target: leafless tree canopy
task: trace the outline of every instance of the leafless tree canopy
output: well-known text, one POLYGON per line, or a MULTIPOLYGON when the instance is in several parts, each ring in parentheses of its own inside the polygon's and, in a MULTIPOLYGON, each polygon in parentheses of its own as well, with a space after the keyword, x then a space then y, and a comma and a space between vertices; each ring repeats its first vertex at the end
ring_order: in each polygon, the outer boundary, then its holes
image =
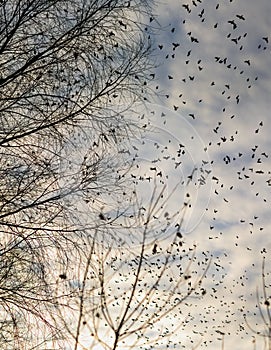
MULTIPOLYGON (((145 78, 150 67, 150 41, 142 22, 149 9, 146 1, 59 1, 1 1, 0 8, 0 126, 1 168, 0 172, 1 278, 1 347, 14 349, 24 338, 21 332, 36 320, 47 322, 44 304, 57 305, 59 291, 58 281, 65 281, 65 266, 72 257, 71 249, 81 249, 83 233, 74 204, 79 197, 89 211, 93 228, 98 225, 98 207, 93 204, 100 192, 111 191, 114 185, 117 191, 119 180, 114 172, 121 162, 117 157, 120 141, 129 134, 132 126, 121 115, 116 107, 120 104, 130 105, 138 98, 144 98, 146 91, 145 78), (59 277, 57 272, 60 268, 64 271, 59 277)), ((50 332, 57 333, 50 323, 50 332)))
POLYGON ((114 107, 124 101, 128 104, 143 93, 144 75, 148 68, 148 52, 151 46, 139 23, 139 11, 143 9, 144 2, 106 1, 55 1, 51 2, 39 1, 3 1, 1 5, 0 57, 1 73, 0 79, 1 93, 1 171, 6 179, 2 189, 1 208, 1 220, 11 222, 14 215, 22 220, 29 220, 26 216, 35 215, 35 223, 51 221, 60 199, 78 190, 85 190, 91 182, 93 189, 99 163, 104 156, 94 150, 102 143, 103 154, 107 144, 114 145, 120 136, 120 127, 123 134, 128 127, 127 122, 114 112, 114 107), (67 179, 68 188, 59 185, 59 164, 64 156, 68 157, 71 146, 88 136, 92 141, 85 155, 84 172, 81 168, 80 179, 67 179), (46 204, 50 201, 51 211, 49 215, 46 204), (67 142, 72 139, 68 151, 67 142), (39 208, 38 213, 34 208, 39 208))
MULTIPOLYGON (((196 290, 201 283, 201 279, 190 282, 190 265, 182 272, 173 289, 169 289, 165 280, 171 276, 172 256, 186 255, 185 250, 180 251, 180 242, 176 238, 159 252, 157 246, 145 245, 145 236, 151 228, 151 210, 144 219, 131 215, 126 227, 116 222, 123 212, 117 208, 121 202, 131 204, 129 181, 125 177, 127 163, 123 152, 131 136, 137 132, 138 121, 123 116, 122 110, 127 110, 137 100, 143 101, 148 95, 148 76, 153 65, 150 34, 150 0, 96 0, 1 0, 0 5, 0 224, 1 232, 0 263, 0 349, 64 349, 68 344, 78 350, 83 343, 82 334, 84 325, 89 328, 88 342, 101 343, 105 348, 116 347, 130 335, 147 338, 151 328, 196 290), (139 219, 142 245, 136 252, 130 251, 126 257, 114 257, 115 251, 102 245, 108 235, 114 235, 118 228, 132 230, 139 219), (131 281, 131 287, 124 298, 119 292, 115 294, 110 275, 125 265, 127 269, 120 280, 131 281), (105 215, 103 208, 109 203, 116 216, 105 215), (108 327, 110 339, 107 344, 103 336, 103 327, 108 327), (142 280, 150 270, 150 282, 143 284, 142 280), (181 287, 187 283, 188 287, 182 295, 181 287), (161 304, 154 302, 163 293, 161 304)), ((155 201, 150 203, 150 208, 160 207, 155 201)), ((135 346, 143 343, 133 339, 135 346)))

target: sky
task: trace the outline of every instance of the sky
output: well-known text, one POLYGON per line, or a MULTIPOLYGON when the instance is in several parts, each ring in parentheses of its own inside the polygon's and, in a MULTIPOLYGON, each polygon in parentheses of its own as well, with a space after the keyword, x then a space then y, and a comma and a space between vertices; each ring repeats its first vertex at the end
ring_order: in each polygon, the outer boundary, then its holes
MULTIPOLYGON (((100 270, 93 268, 103 266, 109 303, 116 319, 127 303, 138 265, 138 258, 145 220, 139 221, 142 225, 127 232, 127 225, 121 232, 119 223, 129 217, 125 192, 107 184, 114 183, 113 171, 124 158, 136 164, 125 175, 129 184, 136 184, 138 197, 139 215, 152 203, 153 190, 156 196, 163 190, 163 198, 158 201, 161 206, 155 215, 154 224, 146 236, 148 248, 132 306, 139 304, 140 308, 131 317, 131 325, 145 321, 172 292, 170 283, 183 287, 183 275, 190 272, 194 275, 206 272, 199 288, 200 297, 193 295, 158 322, 157 328, 149 329, 146 334, 151 338, 156 331, 176 328, 175 343, 179 338, 184 349, 230 349, 246 350, 266 348, 263 338, 254 334, 252 330, 264 332, 264 317, 271 323, 271 315, 265 312, 265 304, 271 303, 271 204, 271 143, 270 139, 271 121, 270 111, 271 95, 271 0, 154 0, 154 16, 147 19, 146 31, 150 31, 154 46, 153 56, 156 67, 151 71, 149 87, 154 91, 145 105, 137 104, 127 111, 128 117, 142 126, 142 132, 129 141, 125 138, 123 147, 131 146, 129 151, 117 147, 105 158, 102 188, 108 189, 103 198, 108 202, 99 211, 99 223, 112 219, 113 227, 97 238, 97 248, 90 275, 100 281, 100 270), (182 220, 180 227, 184 248, 197 247, 193 255, 183 257, 178 247, 165 269, 160 285, 154 282, 166 260, 164 248, 175 236, 180 216, 182 220), (265 288, 262 290, 262 265, 265 261, 265 288), (150 304, 146 291, 153 286, 150 304), (111 249, 104 250, 105 237, 111 249), (210 261, 209 269, 205 271, 206 260, 210 261), (260 317, 259 304, 264 312, 260 317), (123 249, 122 242, 126 244, 127 251, 123 249), (168 229, 160 230, 165 223, 168 229), (116 197, 119 205, 115 211, 116 197), (246 324, 244 314, 251 328, 246 324)), ((60 173, 70 171, 58 184, 66 186, 66 178, 82 169, 81 160, 89 150, 89 141, 93 135, 86 136, 83 131, 82 136, 74 135, 63 149, 63 158, 69 158, 60 163, 60 173), (71 148, 80 140, 80 158, 77 148, 71 148)), ((79 203, 74 216, 75 224, 90 225, 97 219, 94 204, 92 217, 88 212, 89 204, 79 202, 77 192, 67 204, 79 203)), ((72 292, 82 286, 83 270, 72 272, 76 278, 65 281, 72 292)), ((87 347, 96 350, 104 350, 102 346, 89 345, 91 334, 86 325, 82 335, 87 347)), ((99 325, 101 319, 86 307, 86 314, 99 325)), ((94 290, 93 301, 99 300, 99 290, 94 290)), ((73 322, 72 313, 67 315, 68 322, 73 322)), ((91 280, 87 286, 92 292, 93 288, 91 280)), ((112 331, 108 341, 113 343, 112 331)), ((179 293, 173 301, 178 303, 179 293)), ((86 133, 91 129, 85 124, 86 133)))
MULTIPOLYGON (((187 179, 194 167, 198 169, 195 175, 198 181, 180 187, 170 200, 170 206, 178 206, 178 201, 183 201, 188 190, 191 194, 192 208, 184 220, 183 233, 188 244, 196 243, 199 257, 205 252, 212 257, 212 264, 205 281, 207 293, 203 300, 192 301, 190 307, 191 321, 186 327, 184 336, 200 342, 199 348, 222 349, 221 332, 224 332, 224 348, 254 349, 254 335, 246 326, 243 315, 247 313, 251 327, 259 331, 263 331, 263 323, 257 310, 256 288, 262 293, 261 267, 264 256, 267 288, 267 296, 270 296, 271 244, 270 232, 271 186, 270 138, 271 122, 270 110, 271 82, 271 2, 267 0, 211 0, 179 1, 159 1, 155 10, 156 16, 153 26, 161 28, 155 37, 157 67, 153 81, 153 88, 158 94, 151 102, 148 116, 156 133, 145 137, 144 147, 140 148, 140 142, 135 144, 138 156, 141 160, 142 169, 146 169, 150 164, 167 175, 167 193, 171 193, 178 179, 187 179), (181 143, 187 151, 180 164, 176 166, 176 153, 181 143)), ((264 349, 264 340, 256 336, 257 349, 264 349)), ((143 193, 148 197, 146 188, 143 193)))
MULTIPOLYGON (((270 0, 194 0, 155 1, 155 16, 150 18, 148 25, 154 28, 154 55, 156 67, 151 74, 151 86, 155 93, 145 105, 140 104, 133 106, 134 114, 129 108, 129 118, 137 118, 142 127, 141 135, 133 139, 129 152, 124 149, 122 156, 135 160, 135 167, 131 169, 131 180, 137 187, 141 208, 149 208, 154 188, 157 193, 163 190, 165 200, 162 210, 157 214, 158 222, 171 222, 166 231, 153 230, 148 233, 148 243, 160 252, 176 232, 177 212, 182 216, 181 232, 186 247, 196 247, 194 264, 190 268, 201 271, 207 258, 211 261, 202 286, 207 293, 201 297, 189 297, 181 307, 182 314, 165 320, 157 327, 180 327, 175 335, 185 349, 235 349, 242 350, 266 348, 263 337, 256 336, 245 322, 245 314, 250 327, 256 331, 264 332, 264 322, 261 318, 257 298, 257 290, 260 303, 264 311, 264 301, 271 301, 271 244, 270 231, 271 169, 270 156, 271 144, 269 132, 271 128, 270 108, 271 84, 271 23, 271 4, 270 0), (264 258, 265 264, 266 298, 262 295, 262 263, 264 258), (185 202, 190 204, 183 210, 185 202)), ((129 246, 129 254, 139 247, 142 227, 127 234, 127 230, 117 231, 118 237, 113 237, 109 244, 122 241, 129 246)), ((107 264, 109 276, 115 276, 114 265, 118 259, 114 257, 112 265, 107 264)), ((128 270, 122 276, 133 276, 131 265, 136 261, 131 259, 128 270)), ((108 283, 115 296, 116 282, 114 277, 108 283)), ((112 207, 102 207, 106 214, 113 217, 112 207)), ((156 278, 154 269, 145 279, 156 278)), ((88 223, 89 218, 81 215, 80 219, 88 223)), ((89 344, 89 333, 86 329, 86 343, 89 344)), ((172 278, 178 279, 172 267, 172 278)), ((127 209, 127 202, 123 201, 123 209, 127 209)), ((120 252, 119 263, 124 262, 120 252)), ((120 293, 126 288, 123 283, 120 293)), ((94 350, 103 350, 101 345, 94 350)), ((118 274, 122 268, 116 268, 118 274)))

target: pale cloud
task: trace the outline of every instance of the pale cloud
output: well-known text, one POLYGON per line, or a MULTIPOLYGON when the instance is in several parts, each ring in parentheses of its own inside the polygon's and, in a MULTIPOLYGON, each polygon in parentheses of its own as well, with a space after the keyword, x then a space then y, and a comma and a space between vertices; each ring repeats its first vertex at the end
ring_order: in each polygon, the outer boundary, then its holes
MULTIPOLYGON (((245 325, 243 314, 255 308, 256 300, 255 294, 256 286, 261 284, 261 267, 262 257, 266 255, 266 269, 270 270, 271 245, 270 232, 271 227, 270 212, 270 187, 267 182, 271 177, 270 151, 271 147, 270 136, 271 125, 270 112, 271 80, 271 36, 267 44, 265 38, 270 34, 270 20, 271 2, 266 0, 256 2, 252 0, 241 0, 230 2, 203 2, 196 7, 188 2, 192 11, 189 15, 182 6, 183 2, 175 1, 160 4, 157 9, 158 19, 164 29, 161 35, 156 38, 158 44, 164 45, 158 52, 162 63, 157 72, 157 83, 168 97, 157 101, 185 118, 199 135, 207 149, 209 157, 213 162, 211 175, 218 179, 212 181, 212 187, 209 192, 210 200, 206 213, 196 228, 185 237, 189 243, 197 242, 198 250, 208 252, 219 266, 214 265, 206 281, 208 293, 202 301, 191 301, 191 314, 195 316, 184 332, 202 340, 201 348, 216 349, 221 348, 221 335, 215 330, 219 330, 225 333, 225 348, 236 348, 236 340, 240 350, 253 348, 252 334, 245 325), (199 43, 192 42, 191 37, 197 38, 199 43), (173 43, 181 44, 173 50, 173 43), (232 19, 238 27, 233 28, 232 19), (242 14, 245 19, 235 17, 242 14), (216 293, 212 293, 212 288, 216 288, 216 293), (204 8, 204 13, 199 16, 204 8)), ((262 322, 257 315, 250 322, 262 322)), ((176 127, 176 136, 182 126, 181 122, 176 127)), ((258 339, 258 346, 262 345, 258 339)))

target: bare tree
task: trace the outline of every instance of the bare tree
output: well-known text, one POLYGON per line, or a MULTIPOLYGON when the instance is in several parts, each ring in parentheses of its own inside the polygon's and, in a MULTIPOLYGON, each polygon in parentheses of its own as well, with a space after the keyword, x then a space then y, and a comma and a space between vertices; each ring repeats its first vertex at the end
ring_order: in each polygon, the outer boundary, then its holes
POLYGON ((106 247, 95 240, 92 248, 81 262, 81 277, 77 284, 78 294, 70 299, 70 318, 73 322, 67 323, 67 314, 60 309, 60 318, 69 335, 71 349, 118 349, 153 349, 171 347, 179 347, 185 343, 187 347, 196 349, 196 345, 187 344, 186 338, 176 335, 182 333, 190 318, 189 307, 192 298, 200 299, 206 292, 202 283, 210 262, 207 258, 205 263, 201 265, 201 270, 195 268, 196 262, 195 246, 188 247, 181 233, 182 211, 172 228, 171 222, 175 222, 174 215, 169 214, 165 216, 164 204, 169 198, 163 198, 163 190, 157 193, 155 188, 147 212, 141 212, 140 208, 127 218, 127 225, 122 228, 133 235, 135 230, 139 236, 139 245, 130 245, 106 247), (168 238, 151 238, 155 229, 171 232, 168 238), (161 221, 157 218, 166 218, 161 221))
MULTIPOLYGON (((261 293, 257 287, 256 292, 257 307, 258 311, 262 323, 260 326, 257 322, 256 326, 252 326, 250 321, 249 321, 247 316, 245 316, 245 320, 248 327, 251 332, 255 335, 254 338, 255 350, 256 348, 256 337, 260 337, 264 339, 264 349, 271 350, 271 320, 270 299, 270 295, 267 294, 270 286, 268 283, 266 278, 268 274, 265 269, 265 257, 263 257, 261 269, 262 289, 261 293), (259 330, 260 327, 264 329, 259 330)), ((257 316, 257 313, 254 313, 254 316, 257 316)))
POLYGON ((148 72, 152 65, 149 27, 143 25, 144 17, 150 13, 149 1, 98 0, 88 1, 3 0, 0 5, 0 218, 1 235, 0 262, 1 267, 0 284, 1 349, 58 347, 52 343, 62 341, 61 328, 54 316, 59 308, 64 306, 68 297, 79 292, 67 280, 67 274, 78 274, 77 258, 84 260, 84 251, 92 248, 94 238, 106 224, 101 209, 109 197, 114 204, 123 188, 124 180, 117 171, 124 166, 121 150, 136 128, 137 122, 124 118, 118 106, 124 104, 128 108, 138 99, 144 99, 147 92, 148 72), (82 215, 87 212, 88 220, 82 220, 82 215))
POLYGON ((119 103, 124 99, 127 105, 141 94, 142 75, 148 69, 147 56, 150 45, 138 23, 137 13, 141 8, 140 3, 131 4, 124 1, 85 1, 71 2, 55 1, 50 3, 39 1, 21 1, 7 2, 3 1, 1 9, 1 80, 1 165, 2 175, 8 178, 8 185, 4 184, 1 211, 1 218, 4 224, 6 219, 19 214, 24 216, 34 208, 38 208, 46 218, 48 206, 42 207, 48 202, 53 207, 58 206, 59 200, 77 191, 83 193, 94 188, 98 177, 100 182, 99 164, 104 160, 108 146, 113 147, 129 127, 129 123, 114 110, 113 98, 119 103), (59 172, 59 162, 63 163, 62 158, 68 157, 75 146, 85 138, 92 141, 84 151, 84 162, 80 163, 76 173, 59 172), (59 180, 60 176, 68 177, 66 187, 59 180))

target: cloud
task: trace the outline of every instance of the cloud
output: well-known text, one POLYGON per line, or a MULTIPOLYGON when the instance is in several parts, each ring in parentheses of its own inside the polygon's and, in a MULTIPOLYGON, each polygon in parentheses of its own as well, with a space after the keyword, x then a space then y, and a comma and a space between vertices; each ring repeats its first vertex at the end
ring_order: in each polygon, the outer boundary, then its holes
MULTIPOLYGON (((221 347, 221 335, 216 330, 225 331, 225 346, 235 348, 237 338, 239 350, 251 347, 252 334, 245 325, 243 315, 255 306, 254 291, 260 283, 262 256, 271 257, 270 222, 270 187, 267 180, 271 178, 270 169, 270 132, 271 58, 271 36, 266 40, 270 32, 270 20, 268 15, 271 9, 271 3, 266 0, 256 2, 252 0, 242 0, 237 2, 213 2, 197 3, 197 7, 189 3, 191 13, 187 12, 179 1, 158 5, 158 20, 164 29, 156 39, 163 47, 157 50, 162 63, 157 72, 157 82, 166 97, 157 101, 187 119, 200 136, 207 148, 209 156, 212 161, 212 174, 218 181, 213 180, 210 202, 205 215, 199 225, 186 237, 189 242, 197 241, 199 251, 209 251, 213 258, 221 266, 206 282, 210 290, 216 288, 216 293, 210 293, 201 302, 197 301, 191 314, 196 313, 190 328, 193 334, 194 325, 204 334, 202 346, 212 350, 221 347), (175 50, 172 43, 180 43, 175 50), (223 283, 219 282, 224 272, 223 283)), ((176 124, 176 135, 181 126, 176 124)))

